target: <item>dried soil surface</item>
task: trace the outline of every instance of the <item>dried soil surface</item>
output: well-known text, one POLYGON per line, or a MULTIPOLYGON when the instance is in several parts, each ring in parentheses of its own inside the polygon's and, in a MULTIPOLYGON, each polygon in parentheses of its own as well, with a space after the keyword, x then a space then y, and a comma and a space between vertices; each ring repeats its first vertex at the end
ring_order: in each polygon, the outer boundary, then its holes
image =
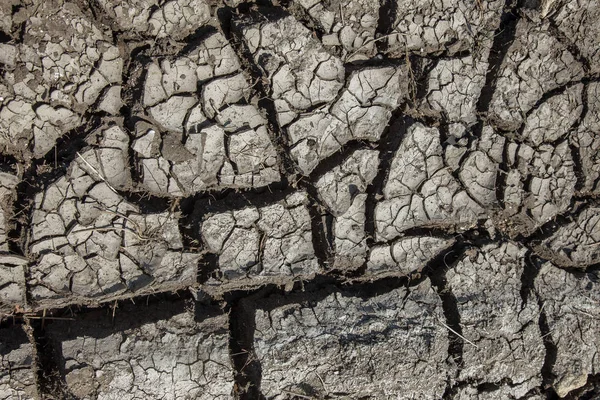
POLYGON ((0 2, 0 399, 288 399, 600 399, 600 23, 599 0, 4 0, 0 2))

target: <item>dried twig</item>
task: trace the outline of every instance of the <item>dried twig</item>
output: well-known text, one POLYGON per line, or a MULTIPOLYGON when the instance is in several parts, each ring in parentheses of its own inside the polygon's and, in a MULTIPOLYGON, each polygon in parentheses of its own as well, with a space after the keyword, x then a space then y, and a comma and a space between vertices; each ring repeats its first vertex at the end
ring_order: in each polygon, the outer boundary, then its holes
POLYGON ((462 335, 457 332, 442 321, 438 319, 438 322, 442 325, 447 329, 453 333, 467 343, 470 344, 476 348, 479 349, 479 346, 472 342, 462 335))
POLYGON ((118 194, 118 193, 115 188, 110 185, 110 184, 97 169, 93 166, 78 152, 77 153, 78 157, 95 173, 96 173, 101 180, 116 194, 118 194))

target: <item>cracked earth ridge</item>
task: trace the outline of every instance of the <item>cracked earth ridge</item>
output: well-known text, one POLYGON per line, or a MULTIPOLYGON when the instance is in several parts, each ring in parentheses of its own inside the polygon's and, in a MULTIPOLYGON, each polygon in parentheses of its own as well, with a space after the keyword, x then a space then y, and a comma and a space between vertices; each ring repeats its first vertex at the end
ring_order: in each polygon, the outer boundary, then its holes
POLYGON ((600 58, 599 3, 576 0, 479 0, 475 1, 363 0, 51 0, 8 0, 0 3, 0 399, 381 399, 591 399, 600 397, 600 58))

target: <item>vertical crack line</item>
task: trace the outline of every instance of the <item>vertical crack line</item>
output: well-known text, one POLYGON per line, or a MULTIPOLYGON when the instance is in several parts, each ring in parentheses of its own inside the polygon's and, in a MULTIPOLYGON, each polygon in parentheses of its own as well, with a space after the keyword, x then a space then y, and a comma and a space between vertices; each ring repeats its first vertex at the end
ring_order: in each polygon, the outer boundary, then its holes
POLYGON ((29 249, 33 224, 33 218, 34 200, 37 193, 37 188, 33 187, 24 176, 17 186, 15 200, 12 205, 12 215, 7 235, 9 250, 11 253, 20 255, 28 258, 27 264, 23 266, 24 282, 24 298, 26 309, 32 306, 32 293, 30 285, 31 268, 33 261, 29 249))
POLYGON ((234 15, 234 9, 226 6, 219 9, 218 18, 221 30, 234 50, 246 72, 250 75, 253 81, 253 86, 260 96, 257 106, 267 114, 267 118, 269 131, 272 135, 273 144, 277 152, 284 175, 283 180, 287 182, 288 177, 297 175, 297 169, 289 154, 289 141, 285 130, 278 124, 277 113, 274 102, 271 97, 271 90, 264 74, 254 62, 250 51, 244 42, 241 36, 232 31, 232 27, 234 15))
POLYGON ((553 381, 556 377, 552 371, 557 355, 557 348, 552 336, 544 306, 543 300, 540 296, 535 287, 535 280, 540 270, 542 261, 539 257, 535 256, 531 250, 528 250, 524 257, 525 265, 521 278, 521 290, 520 292, 524 307, 527 300, 533 295, 538 306, 539 311, 538 324, 545 350, 544 362, 541 369, 542 381, 542 386, 547 392, 549 398, 558 398, 552 386, 553 381))
POLYGON ((504 140, 503 148, 502 153, 502 158, 500 162, 497 167, 495 187, 495 196, 499 206, 501 210, 506 210, 505 196, 507 188, 508 175, 512 166, 509 166, 510 155, 509 157, 510 147, 510 143, 508 140, 504 140))
MULTIPOLYGON (((373 1, 380 1, 380 5, 377 25, 375 33, 378 39, 390 34, 394 28, 393 25, 396 17, 398 5, 396 0, 370 0, 373 1)), ((378 40, 376 44, 378 52, 385 53, 388 47, 388 40, 378 40)))
POLYGON ((552 371, 552 370, 557 358, 557 347, 552 335, 551 329, 550 329, 547 316, 544 309, 544 303, 537 292, 536 296, 539 309, 539 318, 538 322, 540 331, 545 349, 545 354, 544 361, 541 372, 542 376, 542 385, 552 391, 552 384, 556 377, 552 371))
POLYGON ((233 302, 229 315, 229 325, 230 331, 229 346, 230 356, 234 369, 234 383, 233 394, 235 399, 240 400, 248 400, 265 399, 260 390, 262 374, 262 368, 254 350, 254 346, 255 320, 256 310, 253 305, 247 304, 250 303, 242 298, 233 302))
POLYGON ((316 188, 312 184, 301 181, 301 187, 307 192, 309 204, 308 209, 311 221, 311 229, 313 249, 322 269, 328 270, 330 261, 332 256, 332 246, 330 234, 331 230, 329 225, 333 223, 332 219, 328 219, 329 213, 326 212, 326 207, 320 202, 318 192, 316 188))
MULTIPOLYGON (((463 334, 461 325, 461 321, 457 299, 448 284, 446 275, 448 270, 453 269, 461 259, 467 249, 470 248, 470 244, 459 241, 447 251, 441 253, 427 264, 423 270, 424 274, 428 276, 433 286, 442 302, 442 308, 448 332, 448 363, 457 365, 455 378, 458 378, 463 367, 463 353, 465 344, 462 338, 463 334)), ((456 389, 452 386, 452 379, 449 378, 443 398, 452 398, 456 389)), ((446 329, 446 327, 441 327, 441 329, 446 329)))
POLYGON ((28 256, 28 243, 30 240, 29 236, 33 218, 32 214, 33 205, 33 201, 38 191, 24 178, 17 184, 15 191, 16 195, 12 208, 13 213, 11 217, 10 225, 7 234, 9 249, 11 253, 23 256, 28 256))
POLYGON ((585 186, 585 171, 582 164, 579 139, 576 133, 587 115, 589 110, 588 98, 590 89, 589 86, 589 82, 585 81, 582 92, 582 110, 580 116, 570 129, 569 138, 574 138, 568 141, 574 166, 575 178, 576 176, 575 192, 582 192, 585 186))
POLYGON ((523 271, 521 275, 521 282, 520 295, 522 300, 522 304, 521 311, 525 308, 528 301, 531 295, 535 293, 535 288, 534 283, 537 276, 540 270, 541 260, 536 256, 534 254, 532 250, 528 250, 524 256, 524 267, 523 271))
POLYGON ((412 124, 413 120, 409 117, 405 116, 403 108, 398 108, 393 114, 390 120, 390 123, 382 135, 377 148, 379 152, 379 161, 377 174, 367 189, 367 198, 365 204, 365 232, 367 240, 367 247, 370 248, 374 245, 376 233, 375 218, 375 209, 379 199, 382 195, 384 185, 387 180, 393 159, 402 141, 406 134, 408 127, 412 124))
POLYGON ((477 137, 480 137, 483 127, 484 119, 487 115, 494 92, 496 88, 496 84, 502 64, 510 47, 515 40, 516 30, 516 26, 520 19, 518 12, 519 2, 514 0, 506 0, 500 24, 494 33, 494 38, 488 59, 488 69, 484 86, 482 90, 476 106, 477 111, 480 116, 478 123, 474 126, 473 131, 477 137))
POLYGON ((212 253, 207 253, 199 260, 197 268, 197 276, 196 283, 201 285, 205 283, 212 277, 217 277, 220 271, 219 264, 219 255, 212 253))
POLYGON ((59 351, 54 346, 52 342, 47 336, 43 324, 52 323, 41 319, 35 320, 25 317, 26 332, 31 341, 34 348, 34 361, 37 387, 40 398, 44 399, 48 398, 52 399, 75 400, 76 398, 68 391, 66 382, 64 376, 64 372, 60 366, 60 361, 62 358, 59 351))

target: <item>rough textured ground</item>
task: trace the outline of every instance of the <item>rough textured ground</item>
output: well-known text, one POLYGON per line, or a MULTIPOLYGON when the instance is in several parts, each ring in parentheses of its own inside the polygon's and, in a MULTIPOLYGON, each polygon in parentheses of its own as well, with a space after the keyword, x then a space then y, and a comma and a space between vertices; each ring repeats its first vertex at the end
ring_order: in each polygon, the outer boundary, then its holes
POLYGON ((600 24, 600 2, 576 0, 0 0, 0 399, 382 399, 523 400, 600 398, 600 24))

